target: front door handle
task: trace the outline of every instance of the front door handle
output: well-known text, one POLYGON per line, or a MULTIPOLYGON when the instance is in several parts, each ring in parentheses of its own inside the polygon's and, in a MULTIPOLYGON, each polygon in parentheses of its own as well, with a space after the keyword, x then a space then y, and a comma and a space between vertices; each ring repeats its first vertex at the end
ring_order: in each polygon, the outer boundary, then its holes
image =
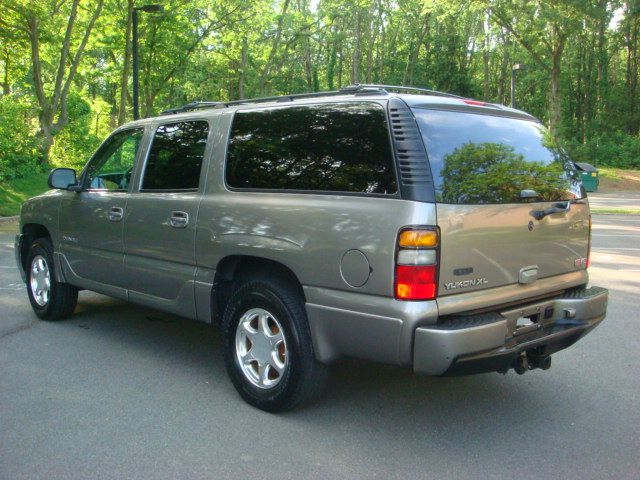
POLYGON ((108 213, 108 219, 113 222, 118 222, 122 220, 123 218, 124 212, 122 208, 118 207, 111 207, 108 213))
POLYGON ((571 207, 571 203, 569 200, 565 202, 560 202, 556 203, 550 208, 542 210, 535 210, 530 213, 536 220, 542 220, 545 216, 557 213, 565 213, 569 211, 571 207))
POLYGON ((188 213, 180 211, 172 211, 169 219, 169 223, 171 227, 176 228, 186 228, 189 221, 189 217, 188 213))

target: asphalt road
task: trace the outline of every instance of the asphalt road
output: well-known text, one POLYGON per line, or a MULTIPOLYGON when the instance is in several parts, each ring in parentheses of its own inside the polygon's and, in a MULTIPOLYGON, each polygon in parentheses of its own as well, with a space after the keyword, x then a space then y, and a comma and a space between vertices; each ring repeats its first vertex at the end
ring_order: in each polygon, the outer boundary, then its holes
POLYGON ((15 224, 0 224, 0 479, 42 478, 113 479, 133 478, 288 479, 529 478, 640 479, 640 368, 637 360, 640 343, 640 216, 595 216, 594 221, 592 283, 610 288, 609 316, 602 325, 569 350, 556 354, 550 371, 534 371, 521 376, 492 374, 455 378, 416 377, 410 370, 350 360, 334 366, 329 387, 320 401, 304 409, 280 415, 267 414, 243 404, 227 379, 218 350, 219 334, 213 328, 82 291, 78 311, 70 320, 51 324, 35 320, 13 261, 12 241, 15 224))

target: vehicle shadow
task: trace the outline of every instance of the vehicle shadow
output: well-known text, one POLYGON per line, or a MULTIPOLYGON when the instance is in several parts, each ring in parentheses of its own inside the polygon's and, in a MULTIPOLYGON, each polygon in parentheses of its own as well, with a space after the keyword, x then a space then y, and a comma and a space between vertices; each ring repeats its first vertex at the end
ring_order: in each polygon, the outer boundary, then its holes
MULTIPOLYGON (((466 377, 436 378, 417 375, 408 369, 355 360, 343 360, 332 366, 330 379, 326 391, 315 403, 281 415, 287 424, 292 422, 319 435, 340 433, 355 440, 363 433, 376 436, 389 443, 391 451, 397 437, 403 437, 402 445, 417 455, 424 441, 439 443, 441 448, 464 449, 477 442, 479 447, 488 437, 498 441, 508 441, 507 430, 533 424, 543 425, 535 430, 542 433, 546 424, 552 429, 558 421, 569 422, 578 414, 572 400, 576 394, 574 385, 568 390, 562 374, 536 371, 521 377, 511 372, 505 376, 493 373, 466 377)), ((168 370, 187 372, 201 384, 210 381, 210 395, 222 397, 217 400, 244 410, 244 414, 264 419, 267 414, 243 405, 227 378, 220 352, 220 340, 218 328, 97 295, 90 294, 90 298, 82 298, 77 313, 70 319, 59 325, 64 328, 82 328, 101 342, 113 342, 113 348, 134 349, 138 357, 150 357, 168 370)))

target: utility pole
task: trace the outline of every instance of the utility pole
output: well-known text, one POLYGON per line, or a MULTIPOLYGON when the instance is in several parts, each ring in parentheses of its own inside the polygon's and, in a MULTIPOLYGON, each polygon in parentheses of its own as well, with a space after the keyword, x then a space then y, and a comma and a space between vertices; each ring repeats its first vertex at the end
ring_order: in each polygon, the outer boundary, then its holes
POLYGON ((510 106, 515 109, 516 107, 515 97, 516 83, 516 71, 526 69, 524 64, 519 63, 512 66, 511 75, 511 102, 510 106))

